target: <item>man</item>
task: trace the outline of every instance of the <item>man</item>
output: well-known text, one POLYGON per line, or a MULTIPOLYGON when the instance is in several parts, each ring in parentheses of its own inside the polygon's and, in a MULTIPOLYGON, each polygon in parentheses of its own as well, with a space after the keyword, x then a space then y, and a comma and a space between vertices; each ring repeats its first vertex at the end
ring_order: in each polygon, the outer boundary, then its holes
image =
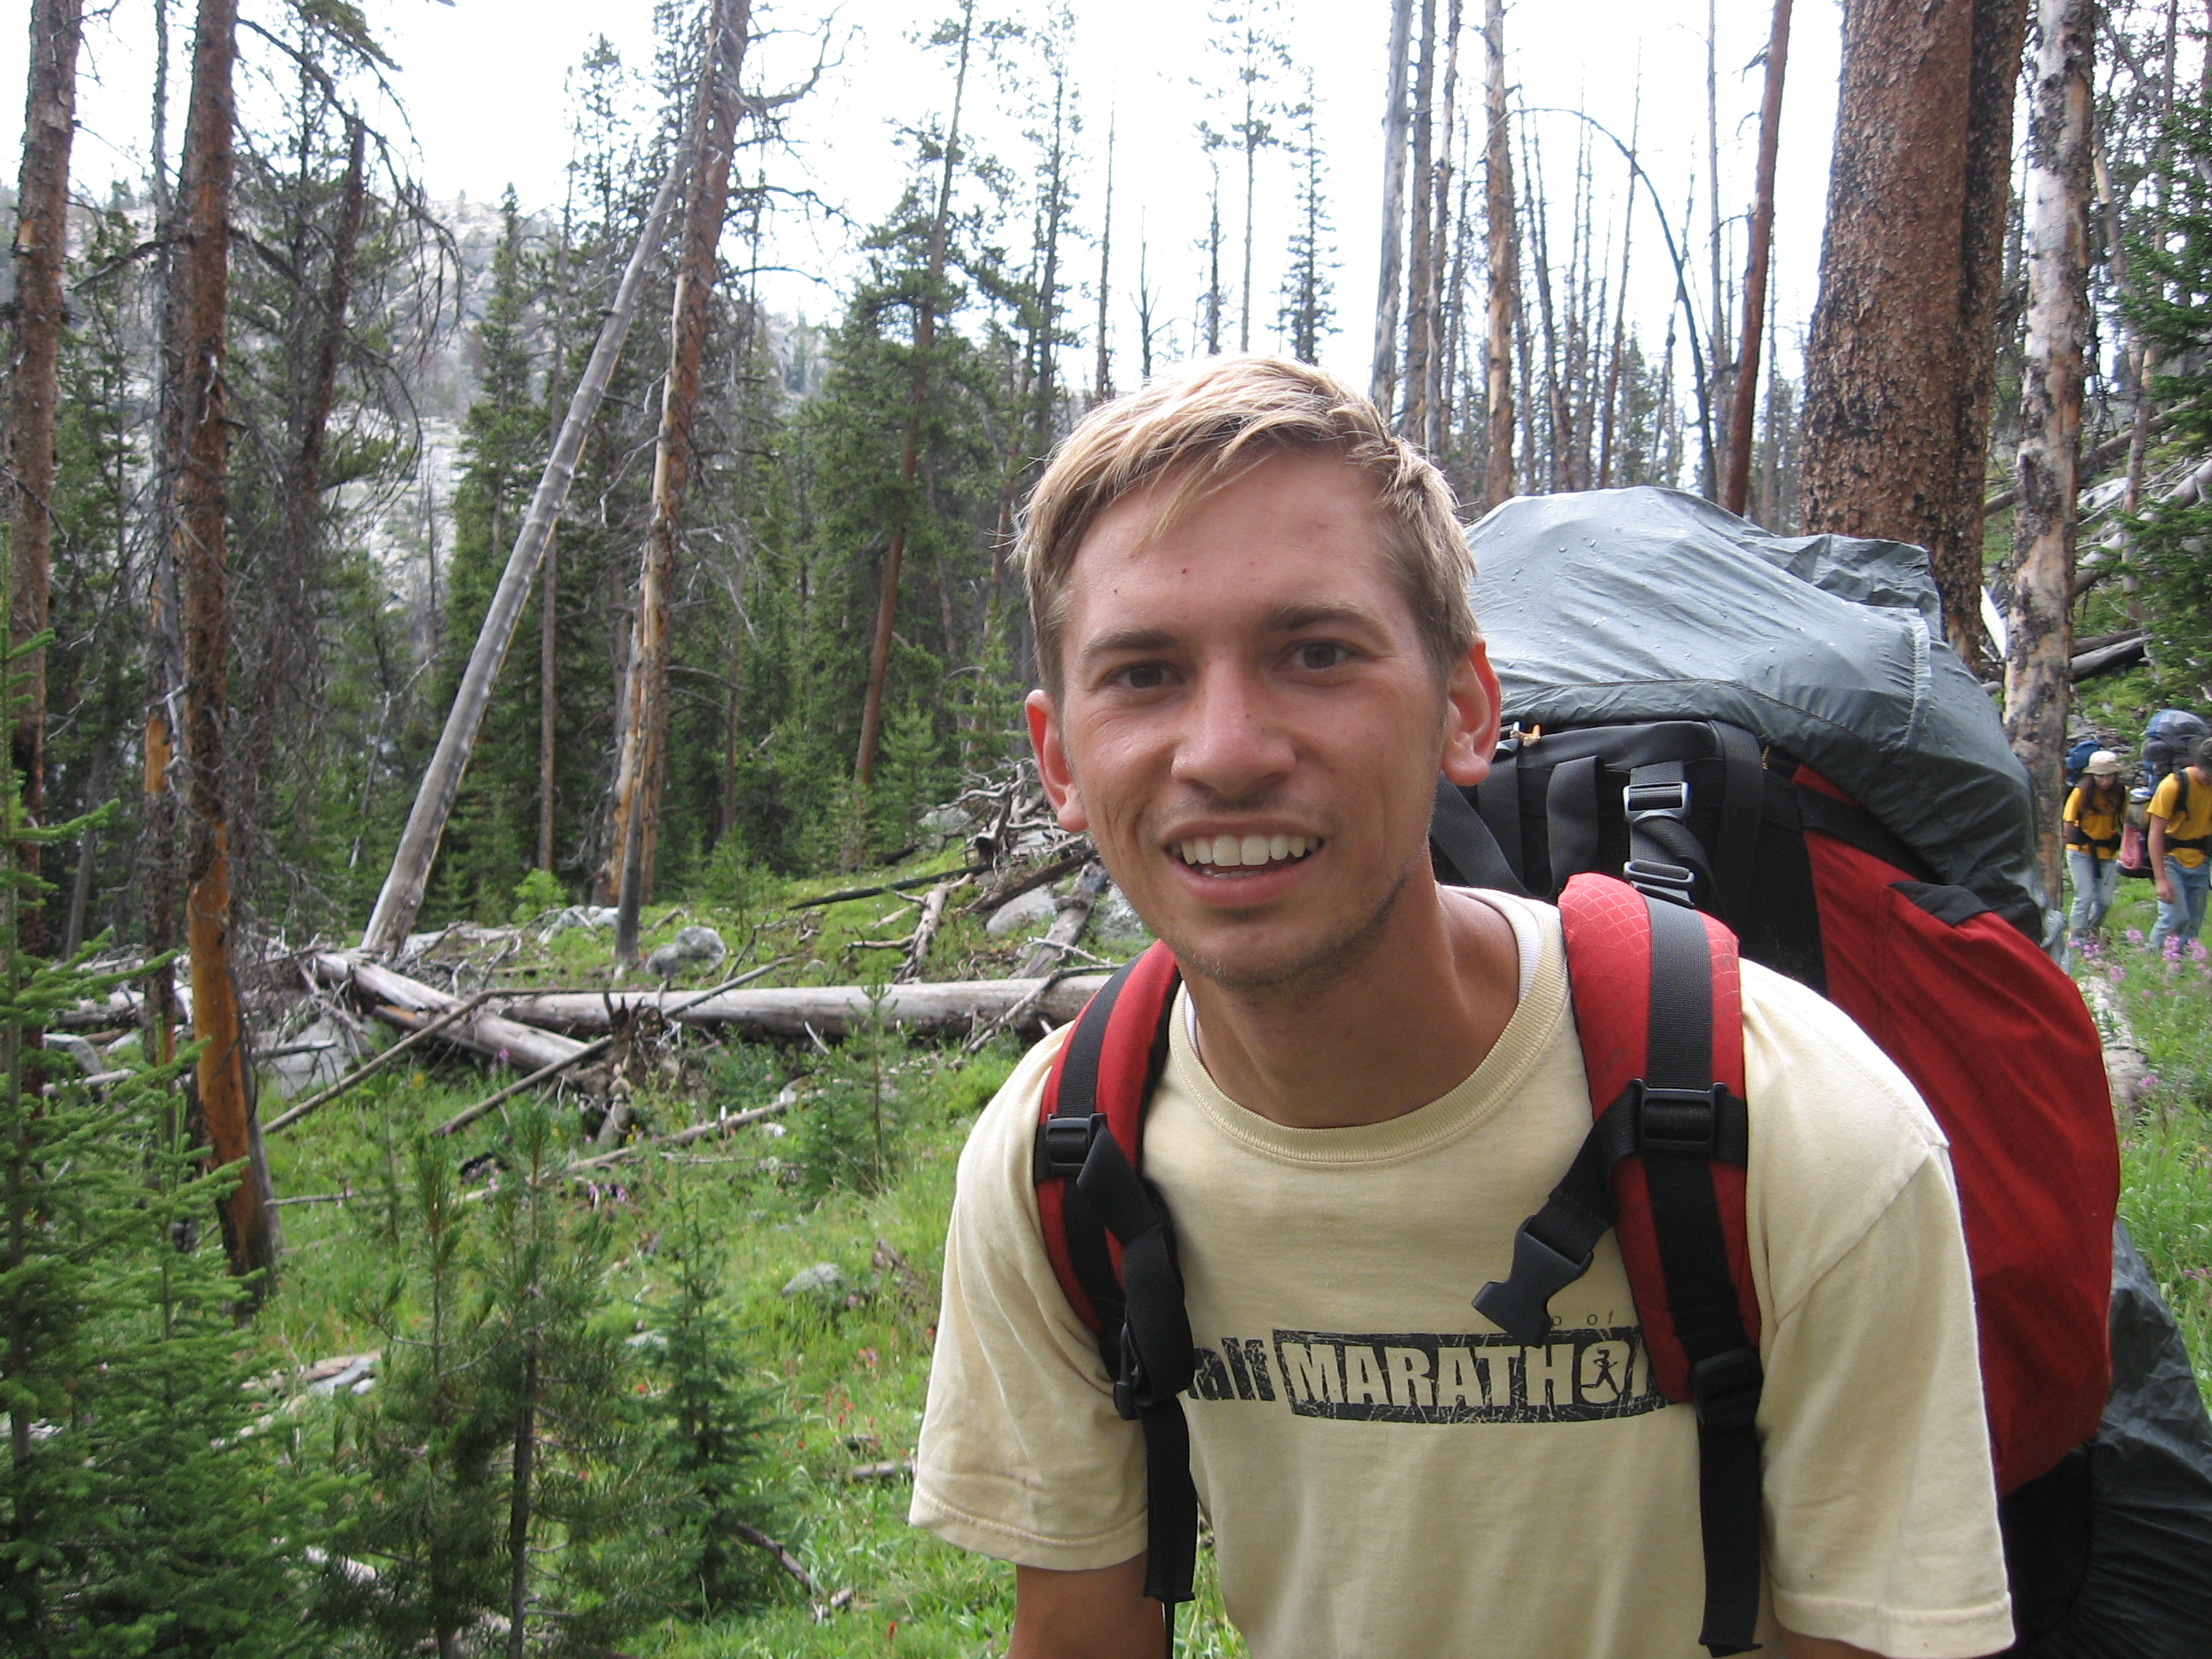
POLYGON ((2191 940, 2197 939, 2205 918, 2209 887, 2212 889, 2212 864, 2208 864, 2208 850, 2212 850, 2212 738, 2198 738, 2192 743, 2188 764, 2177 768, 2160 782, 2148 805, 2148 853, 2159 902, 2157 916, 2149 941, 2153 950, 2161 949, 2168 939, 2191 940))
MULTIPOLYGON (((1695 1421, 1652 1389, 1620 1254, 1608 1237, 1591 1272, 1553 1302, 1562 1325, 1602 1334, 1522 1349, 1470 1310, 1473 1291, 1506 1273, 1514 1231, 1567 1168, 1590 1124, 1555 911, 1529 902, 1438 888, 1425 840, 1436 775, 1468 786, 1485 776, 1498 732, 1498 687, 1467 605, 1468 555, 1442 478, 1361 400, 1314 369, 1263 358, 1211 361, 1091 413, 1062 447, 1030 501, 1022 544, 1044 686, 1028 704, 1042 781, 1063 826, 1091 834, 1122 891, 1177 957, 1186 988, 1145 1132, 1143 1165, 1170 1211, 1196 1340, 1243 1354, 1252 1396, 1188 1401, 1194 1474, 1214 1534, 1223 1602, 1258 1659, 1394 1659, 1477 1654, 1552 1659, 1689 1659, 1702 1602, 1695 1421), (1382 1406, 1450 1398, 1490 1407, 1414 1423, 1382 1406)), ((1799 1659, 1866 1653, 1963 1659, 2011 1641, 1957 1206, 1940 1133, 1901 1077, 1849 1022, 1816 996, 1745 964, 1747 1076, 1754 1121, 1747 1209, 1767 1382, 1760 1409, 1770 1600, 1760 1639, 1799 1659)), ((1158 1607, 1144 1599, 1145 1486, 1138 1427, 1117 1417, 1096 1345, 1055 1282, 1040 1233, 1030 1157, 1048 1038, 983 1113, 962 1161, 912 1518, 957 1543, 1017 1564, 1013 1659, 1158 1659, 1167 1646, 1158 1607)))
POLYGON ((2085 764, 2080 783, 2069 792, 2063 810, 2063 832, 2069 876, 2075 896, 2069 920, 2069 945, 2096 939, 2115 894, 2119 874, 2118 860, 2127 805, 2127 787, 2120 781, 2121 764, 2116 752, 2100 749, 2093 752, 2085 764))

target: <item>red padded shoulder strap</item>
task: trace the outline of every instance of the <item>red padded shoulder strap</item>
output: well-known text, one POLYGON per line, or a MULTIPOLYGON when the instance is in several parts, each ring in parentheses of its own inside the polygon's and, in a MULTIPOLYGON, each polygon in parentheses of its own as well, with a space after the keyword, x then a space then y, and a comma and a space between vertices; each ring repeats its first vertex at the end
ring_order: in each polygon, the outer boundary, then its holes
MULTIPOLYGON (((1143 1114, 1164 1060, 1179 971, 1165 943, 1156 943, 1121 969, 1084 1006, 1050 1066, 1042 1091, 1039 1127, 1055 1116, 1085 1121, 1098 1114, 1132 1169, 1139 1169, 1143 1114)), ((1072 1243, 1067 1224, 1065 1176, 1050 1173, 1040 1156, 1036 1185, 1041 1227, 1054 1273, 1074 1310, 1095 1333, 1105 1328, 1098 1303, 1112 1285, 1097 1282, 1097 1261, 1088 1273, 1079 1269, 1078 1256, 1098 1246, 1090 1240, 1072 1243)), ((1119 1246, 1110 1235, 1092 1228, 1103 1243, 1113 1276, 1119 1277, 1119 1246)))
MULTIPOLYGON (((1636 1081, 1647 1077, 1653 999, 1651 920, 1646 899, 1631 885, 1612 878, 1586 872, 1572 878, 1559 898, 1572 1000, 1595 1117, 1600 1117, 1636 1081)), ((1615 1229, 1658 1384, 1668 1398, 1690 1399, 1689 1361, 1674 1332, 1642 1157, 1629 1155, 1613 1165, 1612 1178, 1617 1206, 1615 1229)), ((1711 957, 1711 1079, 1740 1100, 1745 1096, 1741 971, 1735 935, 1717 919, 1700 914, 1711 957)), ((1744 1167, 1716 1157, 1711 1163, 1711 1178, 1744 1333, 1755 1345, 1760 1327, 1746 1232, 1744 1167)))

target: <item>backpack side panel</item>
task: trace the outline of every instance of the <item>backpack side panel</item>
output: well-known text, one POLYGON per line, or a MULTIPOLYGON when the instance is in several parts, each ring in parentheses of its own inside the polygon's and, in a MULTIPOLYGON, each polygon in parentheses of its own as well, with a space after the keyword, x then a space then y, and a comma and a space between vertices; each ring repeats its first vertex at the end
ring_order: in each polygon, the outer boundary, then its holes
MULTIPOLYGON (((2112 1231, 2119 1182, 2117 1139, 2098 1035, 2075 987, 2047 955, 1962 889, 1911 882, 1902 871, 1814 829, 1807 832, 1825 949, 1828 995, 1865 1030, 1913 1083, 1949 1140, 1974 1283, 1984 1393, 2000 1491, 2009 1491, 2052 1468, 2069 1449, 2095 1434, 2110 1386, 2108 1332, 2112 1231)), ((1807 769, 1799 784, 1838 793, 1807 769)))
MULTIPOLYGON (((1650 926, 1642 895, 1618 879, 1583 873, 1571 879, 1560 900, 1573 1006, 1595 1117, 1644 1073, 1648 1051, 1651 966, 1650 926)), ((1689 1360, 1674 1330, 1642 1158, 1632 1155, 1615 1164, 1612 1179, 1618 1208, 1614 1225, 1656 1383, 1668 1400, 1690 1401, 1689 1360)), ((1700 915, 1712 956, 1712 1077, 1741 1099, 1744 1094, 1741 974, 1734 938, 1717 919, 1700 915)), ((1746 1170, 1717 1158, 1709 1166, 1726 1240, 1729 1268, 1746 1334, 1756 1345, 1760 1327, 1746 1230, 1746 1170)))

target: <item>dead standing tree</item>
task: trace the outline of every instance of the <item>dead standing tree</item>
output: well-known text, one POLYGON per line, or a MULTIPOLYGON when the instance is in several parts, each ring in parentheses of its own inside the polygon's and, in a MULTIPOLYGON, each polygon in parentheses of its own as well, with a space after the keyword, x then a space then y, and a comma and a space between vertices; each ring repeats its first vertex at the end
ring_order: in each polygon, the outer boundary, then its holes
POLYGON ((1982 513, 2002 247, 2007 213, 2014 95, 2024 32, 2026 0, 1847 0, 1835 145, 1820 290, 1808 344, 1802 432, 1801 531, 1890 537, 1928 548, 1951 643, 1972 670, 1982 672, 1982 513))
POLYGON ((236 54, 236 0, 202 0, 193 50, 193 70, 179 191, 181 256, 176 263, 168 361, 173 486, 173 562, 180 609, 184 678, 179 750, 185 919, 194 1036, 201 1047, 193 1071, 199 1107, 216 1162, 246 1164, 246 1175, 222 1206, 222 1230, 233 1273, 264 1274, 256 1294, 271 1287, 279 1244, 274 1202, 256 1122, 231 950, 234 921, 226 762, 230 628, 227 562, 228 222, 234 168, 233 74, 236 54))
MULTIPOLYGON (((46 630, 54 526, 52 512, 59 349, 64 311, 63 277, 67 249, 68 180, 74 131, 77 62, 82 32, 82 0, 33 0, 31 52, 14 251, 16 271, 13 349, 8 383, 6 474, 12 568, 10 644, 18 649, 46 630)), ((27 816, 35 824, 44 817, 45 652, 27 652, 8 683, 21 700, 13 711, 11 751, 27 816)), ((21 906, 18 944, 33 954, 44 947, 43 905, 34 901, 21 906)), ((39 849, 30 845, 17 854, 27 867, 36 870, 39 849)))
POLYGON ((1722 501, 1729 512, 1742 514, 1748 499, 1751 452, 1759 375, 1775 204, 1775 175, 1791 16, 1791 0, 1775 0, 1770 40, 1765 54, 1765 79, 1761 108, 1758 167, 1744 294, 1741 342, 1733 392, 1722 501))
POLYGON ((1408 79, 1413 0, 1394 0, 1389 41, 1389 88, 1384 121, 1384 191, 1380 265, 1370 397, 1388 422, 1395 404, 1398 376, 1397 346, 1404 256, 1403 228, 1405 186, 1407 160, 1408 79))
POLYGON ((1513 448, 1515 421, 1512 370, 1517 309, 1517 251, 1504 56, 1503 0, 1487 0, 1485 21, 1486 139, 1486 204, 1489 280, 1486 361, 1486 426, 1481 508, 1488 512, 1516 493, 1513 448))
POLYGON ((672 167, 647 213, 585 372, 572 394, 562 428, 490 605, 364 935, 363 949, 388 954, 402 944, 419 910, 429 872, 491 698, 491 694, 553 530, 566 501, 575 466, 626 339, 651 253, 659 247, 686 162, 680 156, 672 167))
POLYGON ((2004 713, 2008 738, 2033 783, 2039 860, 2048 894, 2059 893, 2062 863, 2057 805, 2062 797, 2071 677, 2071 617, 2077 525, 2076 487, 2082 410, 2084 357, 2090 331, 2088 297, 2088 205, 2094 112, 2091 83, 2097 10, 2094 0, 2038 0, 2038 50, 2030 104, 2026 210, 2028 296, 2011 604, 2008 607, 2004 713))
POLYGON ((750 27, 750 0, 715 0, 704 46, 693 128, 691 173, 671 321, 670 355, 657 441, 651 522, 641 564, 621 718, 612 845, 618 867, 616 960, 627 963, 636 957, 639 911, 651 888, 665 766, 670 605, 683 501, 693 458, 693 434, 720 241, 727 210, 730 170, 742 107, 741 77, 750 27))

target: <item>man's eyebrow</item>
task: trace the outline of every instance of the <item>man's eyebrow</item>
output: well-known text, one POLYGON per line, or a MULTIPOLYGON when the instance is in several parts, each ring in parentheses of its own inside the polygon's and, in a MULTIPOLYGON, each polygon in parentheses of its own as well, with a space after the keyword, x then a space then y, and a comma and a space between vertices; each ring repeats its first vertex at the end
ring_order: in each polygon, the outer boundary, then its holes
POLYGON ((1279 607, 1263 618, 1263 626, 1271 632, 1297 633, 1317 627, 1344 624, 1379 629, 1386 627, 1383 618, 1370 608, 1348 602, 1305 602, 1279 607))
POLYGON ((1168 629, 1154 627, 1133 627, 1107 631, 1085 641, 1080 654, 1085 659, 1127 653, 1164 650, 1175 644, 1176 636, 1168 629))

